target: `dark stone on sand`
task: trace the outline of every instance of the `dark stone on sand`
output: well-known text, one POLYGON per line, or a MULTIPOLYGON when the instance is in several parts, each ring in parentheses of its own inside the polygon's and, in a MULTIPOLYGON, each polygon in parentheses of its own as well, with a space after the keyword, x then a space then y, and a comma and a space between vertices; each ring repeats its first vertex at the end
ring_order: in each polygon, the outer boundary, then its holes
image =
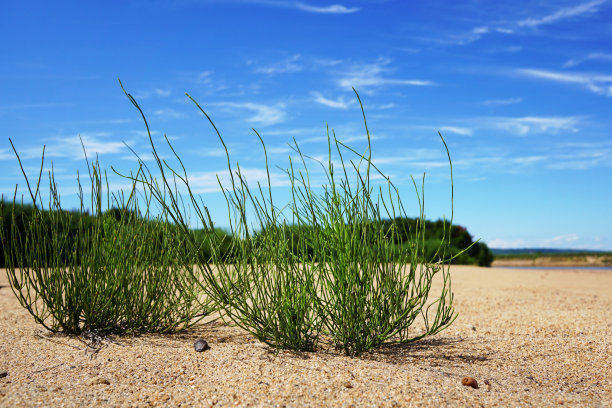
POLYGON ((211 348, 210 347, 206 341, 202 339, 197 339, 194 344, 194 348, 196 352, 202 352, 207 350, 211 348))
POLYGON ((6 371, 0 371, 0 378, 3 378, 8 376, 8 372, 6 371))

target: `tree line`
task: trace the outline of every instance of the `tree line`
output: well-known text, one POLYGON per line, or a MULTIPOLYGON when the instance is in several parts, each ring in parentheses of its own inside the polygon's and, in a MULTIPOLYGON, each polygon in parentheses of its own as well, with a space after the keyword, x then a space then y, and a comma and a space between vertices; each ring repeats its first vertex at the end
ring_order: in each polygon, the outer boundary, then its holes
MULTIPOLYGON (((165 234, 178 234, 178 227, 168 222, 162 226, 163 221, 148 219, 135 212, 112 208, 99 215, 92 215, 85 211, 75 210, 39 210, 28 204, 0 202, 1 230, 0 267, 5 267, 6 248, 19 248, 19 245, 8 245, 8 239, 22 239, 27 236, 26 229, 35 225, 41 229, 44 238, 40 245, 56 240, 64 243, 58 253, 53 254, 60 262, 64 259, 68 259, 71 251, 88 247, 82 241, 87 241, 94 230, 108 235, 108 240, 112 243, 113 224, 129 222, 141 228, 151 228, 145 235, 150 239, 163 240, 165 234), (96 229, 99 222, 103 222, 105 227, 96 229)), ((465 227, 455 225, 451 227, 443 220, 425 221, 424 229, 419 223, 423 222, 416 218, 397 218, 361 226, 358 231, 374 231, 386 235, 395 251, 412 251, 417 240, 419 249, 429 261, 436 262, 440 257, 451 258, 452 264, 465 264, 483 266, 490 266, 495 256, 484 242, 475 242, 472 236, 465 227), (441 254, 439 250, 442 239, 450 241, 450 253, 441 254)), ((205 231, 200 229, 191 230, 192 236, 200 255, 210 258, 213 244, 229 263, 235 255, 233 241, 245 238, 232 236, 219 227, 213 231, 216 235, 214 239, 207 238, 205 231)), ((284 225, 281 236, 285 238, 287 247, 298 256, 303 256, 307 259, 312 259, 312 241, 318 235, 317 227, 309 226, 284 225)), ((251 237, 253 248, 257 247, 268 231, 256 231, 251 237)), ((184 256, 191 256, 187 242, 182 242, 185 246, 184 256)))

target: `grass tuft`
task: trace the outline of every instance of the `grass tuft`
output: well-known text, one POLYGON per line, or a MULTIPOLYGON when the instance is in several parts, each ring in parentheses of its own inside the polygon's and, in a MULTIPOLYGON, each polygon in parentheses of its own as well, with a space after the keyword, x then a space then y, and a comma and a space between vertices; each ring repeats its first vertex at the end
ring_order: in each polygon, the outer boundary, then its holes
MULTIPOLYGON (((425 258, 424 193, 414 183, 421 215, 409 242, 398 255, 398 230, 393 222, 381 222, 386 219, 393 220, 406 215, 398 189, 372 162, 369 130, 359 95, 355 92, 360 104, 368 140, 367 150, 360 154, 328 132, 328 161, 322 162, 303 154, 296 142, 293 147, 299 158, 300 164, 290 163, 285 172, 291 186, 292 202, 280 209, 273 199, 266 148, 261 136, 254 130, 262 145, 268 177, 266 187, 249 185, 239 165, 233 168, 224 140, 211 118, 191 96, 187 95, 211 124, 225 150, 230 183, 226 187, 219 181, 229 212, 229 223, 232 236, 231 260, 214 250, 210 257, 194 252, 197 266, 194 276, 200 282, 202 290, 214 301, 224 317, 273 347, 300 350, 315 350, 321 341, 332 342, 349 355, 355 355, 388 342, 409 342, 438 333, 456 319, 450 286, 450 221, 433 259, 425 258), (327 181, 321 186, 311 184, 310 166, 322 166, 327 181), (429 302, 432 282, 439 275, 442 282, 440 293, 429 302), (408 331, 418 317, 423 321, 424 330, 416 333, 408 331), (385 182, 376 186, 371 180, 374 172, 385 182), (290 234, 296 227, 305 232, 296 237, 290 234), (332 161, 332 151, 340 158, 339 164, 332 161)), ((192 191, 186 169, 170 142, 166 140, 178 164, 174 166, 160 159, 144 113, 134 98, 124 90, 127 96, 140 113, 147 129, 155 164, 160 177, 156 178, 141 160, 142 172, 135 176, 123 176, 143 186, 176 224, 186 240, 196 245, 191 236, 180 189, 186 192, 185 197, 197 215, 208 247, 215 249, 221 246, 207 207, 192 191)))
MULTIPOLYGON (((78 216, 62 209, 52 169, 49 173, 50 194, 48 208, 44 210, 40 188, 44 156, 44 149, 39 177, 35 185, 31 186, 26 173, 22 169, 33 205, 31 217, 15 210, 19 203, 13 197, 11 219, 0 219, 0 236, 5 254, 6 269, 10 284, 21 305, 26 308, 36 321, 49 330, 75 334, 86 332, 113 333, 168 332, 186 328, 211 311, 210 305, 199 296, 198 286, 193 280, 190 272, 191 264, 183 261, 191 256, 183 236, 177 234, 163 212, 154 218, 149 211, 152 201, 150 196, 138 194, 135 182, 127 197, 122 193, 110 194, 106 176, 97 160, 87 165, 91 187, 91 215, 86 209, 84 186, 78 176, 80 207, 78 216)), ((20 166, 21 161, 15 149, 20 166)))

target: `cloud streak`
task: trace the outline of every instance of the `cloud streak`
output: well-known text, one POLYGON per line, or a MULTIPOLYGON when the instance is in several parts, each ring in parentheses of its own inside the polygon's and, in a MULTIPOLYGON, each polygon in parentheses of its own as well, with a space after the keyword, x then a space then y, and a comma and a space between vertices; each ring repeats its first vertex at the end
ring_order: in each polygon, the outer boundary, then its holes
POLYGON ((324 97, 321 93, 317 92, 311 92, 315 102, 322 105, 336 109, 344 109, 342 110, 348 109, 351 104, 343 96, 335 100, 329 99, 324 97))
POLYGON ((304 11, 313 13, 336 14, 346 14, 355 13, 361 9, 354 7, 348 7, 341 5, 335 4, 327 6, 319 7, 321 6, 314 6, 301 2, 293 2, 292 4, 296 9, 304 11))
POLYGON ((432 81, 427 80, 394 78, 387 76, 395 70, 389 67, 391 60, 383 58, 379 58, 375 63, 354 65, 348 68, 338 81, 338 85, 343 88, 351 89, 353 87, 359 90, 384 86, 389 85, 428 86, 435 85, 432 81))
MULTIPOLYGON (((86 152, 89 157, 95 156, 96 154, 101 155, 122 153, 126 148, 122 141, 107 140, 110 134, 105 132, 97 132, 93 133, 83 133, 78 135, 63 137, 54 137, 45 146, 45 157, 54 158, 84 159, 83 148, 81 144, 82 140, 86 152)), ((24 158, 41 158, 42 148, 31 147, 24 150, 24 158)), ((127 143, 132 144, 129 140, 127 143)))
POLYGON ((451 133, 457 134, 463 136, 472 136, 473 132, 473 130, 468 128, 452 126, 443 126, 439 128, 442 133, 446 132, 451 133))
POLYGON ((164 98, 170 96, 172 92, 170 89, 163 89, 158 88, 146 91, 134 92, 133 96, 137 99, 146 99, 155 96, 164 98))
POLYGON ((555 82, 570 84, 576 84, 581 85, 588 90, 596 94, 612 97, 612 76, 587 73, 576 73, 560 72, 538 69, 518 69, 516 72, 521 75, 555 82))
POLYGON ((487 100, 482 102, 482 105, 489 106, 501 106, 520 103, 524 100, 521 98, 509 98, 507 99, 499 99, 487 100))
POLYGON ((0 113, 4 111, 24 110, 31 109, 41 109, 61 107, 70 107, 75 105, 67 103, 35 103, 33 104, 20 104, 4 105, 0 105, 0 113))
POLYGON ((553 13, 540 18, 530 18, 519 21, 517 25, 521 27, 537 27, 541 25, 550 24, 566 19, 575 17, 587 13, 593 13, 597 11, 599 6, 607 0, 595 0, 590 2, 577 5, 577 6, 562 8, 553 13))
POLYGON ((489 119, 489 124, 494 127, 508 131, 522 136, 526 136, 533 133, 551 133, 555 134, 562 131, 577 132, 578 130, 577 126, 581 118, 576 116, 564 117, 536 117, 531 116, 527 117, 520 117, 516 118, 506 117, 497 117, 489 119))
POLYGON ((5 160, 10 159, 14 156, 11 154, 9 154, 8 149, 0 149, 0 160, 5 160))
POLYGON ((268 105, 253 103, 221 102, 210 104, 229 109, 239 109, 254 112, 254 115, 247 119, 247 121, 265 126, 267 125, 271 125, 283 122, 286 118, 286 104, 280 103, 273 105, 268 105))
POLYGON ((583 63, 587 61, 595 60, 606 61, 612 61, 612 54, 606 53, 597 52, 593 52, 581 58, 570 59, 565 63, 563 65, 564 68, 568 68, 576 66, 583 63))
MULTIPOLYGON (((194 173, 190 175, 189 180, 192 191, 197 194, 204 193, 221 192, 221 188, 219 185, 219 180, 224 188, 230 188, 231 182, 227 168, 219 171, 213 171, 194 173)), ((250 168, 241 166, 240 169, 241 174, 250 186, 256 186, 258 182, 263 186, 268 186, 268 173, 265 168, 250 168)), ((285 174, 272 170, 269 174, 271 187, 281 187, 290 186, 290 180, 285 174)))
POLYGON ((325 6, 314 5, 299 1, 264 0, 243 0, 239 3, 247 3, 271 7, 276 7, 293 9, 310 13, 323 14, 349 14, 357 12, 361 9, 360 8, 354 7, 349 7, 339 4, 333 4, 325 6))
POLYGON ((478 41, 487 35, 495 34, 512 35, 519 34, 525 30, 534 29, 545 25, 552 24, 580 16, 586 14, 593 14, 599 11, 599 7, 608 0, 594 0, 589 2, 580 4, 575 6, 561 8, 551 13, 538 18, 533 17, 512 21, 499 26, 492 27, 485 25, 480 25, 473 28, 469 31, 453 35, 450 39, 439 42, 458 45, 466 45, 478 41))
POLYGON ((153 110, 153 115, 163 120, 178 119, 182 119, 187 117, 187 114, 183 113, 171 108, 166 108, 162 109, 158 109, 154 111, 153 110))
POLYGON ((280 62, 267 67, 256 68, 254 72, 269 75, 285 73, 293 73, 301 71, 303 67, 297 63, 301 57, 299 53, 280 62))

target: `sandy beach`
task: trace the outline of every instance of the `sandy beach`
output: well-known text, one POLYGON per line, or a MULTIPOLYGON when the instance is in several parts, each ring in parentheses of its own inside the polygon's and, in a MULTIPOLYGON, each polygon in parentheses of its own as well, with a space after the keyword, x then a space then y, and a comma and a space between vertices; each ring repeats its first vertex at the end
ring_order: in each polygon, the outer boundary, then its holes
POLYGON ((600 407, 612 405, 612 272, 597 270, 529 270, 456 266, 451 268, 455 305, 460 316, 451 327, 435 336, 412 344, 388 346, 351 358, 331 349, 313 353, 277 352, 237 328, 214 322, 182 334, 115 337, 93 350, 81 339, 51 333, 45 330, 19 305, 7 283, 5 272, 0 270, 0 373, 7 373, 0 381, 0 407, 42 406, 172 406, 333 407, 548 406, 600 407), (200 337, 208 341, 211 349, 200 353, 194 351, 194 340, 200 337), (462 385, 463 377, 474 377, 479 388, 462 385))

